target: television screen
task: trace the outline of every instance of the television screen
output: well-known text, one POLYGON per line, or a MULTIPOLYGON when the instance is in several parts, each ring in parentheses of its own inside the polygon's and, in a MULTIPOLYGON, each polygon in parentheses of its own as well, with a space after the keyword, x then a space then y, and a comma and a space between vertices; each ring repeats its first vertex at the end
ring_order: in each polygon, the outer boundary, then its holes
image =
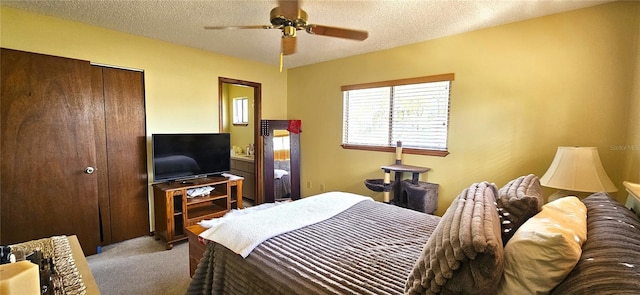
POLYGON ((200 133, 198 134, 152 134, 152 156, 153 162, 154 182, 159 182, 189 179, 230 172, 230 133, 200 133))

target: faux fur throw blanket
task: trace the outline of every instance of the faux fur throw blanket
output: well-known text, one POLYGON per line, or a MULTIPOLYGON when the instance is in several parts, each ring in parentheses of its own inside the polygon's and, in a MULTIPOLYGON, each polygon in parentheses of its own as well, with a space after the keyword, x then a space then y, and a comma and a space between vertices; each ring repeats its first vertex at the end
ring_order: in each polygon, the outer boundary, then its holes
POLYGON ((521 225, 539 212, 544 204, 544 198, 542 194, 542 190, 539 179, 536 175, 530 174, 526 176, 522 176, 511 181, 499 190, 499 196, 497 200, 498 211, 502 218, 502 236, 504 246, 521 225))
POLYGON ((501 280, 503 265, 503 249, 501 237, 500 222, 496 207, 497 187, 493 184, 483 182, 474 184, 462 192, 452 203, 443 216, 436 229, 427 242, 421 254, 407 280, 405 290, 405 294, 493 294, 501 280))

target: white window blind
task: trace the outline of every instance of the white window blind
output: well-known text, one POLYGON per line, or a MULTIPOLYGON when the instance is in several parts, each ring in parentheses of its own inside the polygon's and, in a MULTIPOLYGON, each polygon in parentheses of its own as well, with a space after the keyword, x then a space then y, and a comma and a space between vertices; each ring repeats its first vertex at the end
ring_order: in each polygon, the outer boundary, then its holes
POLYGON ((276 150, 289 150, 290 148, 290 137, 288 136, 274 136, 273 139, 273 149, 276 150))
POLYGON ((233 124, 248 124, 248 98, 246 97, 240 97, 238 98, 234 98, 233 101, 233 124))
MULTIPOLYGON (((401 141, 403 147, 408 148, 442 151, 447 151, 447 137, 449 108, 450 80, 443 81, 425 82, 407 84, 404 79, 402 85, 376 86, 381 83, 373 83, 374 87, 351 87, 343 88, 343 145, 382 147, 395 147, 397 141, 401 141)), ((420 81, 420 78, 412 80, 420 81)), ((388 83, 393 84, 394 80, 388 83)))

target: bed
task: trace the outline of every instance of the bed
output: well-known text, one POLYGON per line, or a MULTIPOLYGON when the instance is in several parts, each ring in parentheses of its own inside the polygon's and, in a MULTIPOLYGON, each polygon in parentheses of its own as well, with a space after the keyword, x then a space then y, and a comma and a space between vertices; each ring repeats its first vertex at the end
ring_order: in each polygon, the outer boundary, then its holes
POLYGON ((281 199, 286 199, 291 197, 291 193, 290 160, 274 160, 274 196, 276 200, 281 199))
MULTIPOLYGON (((576 239, 581 232, 567 232, 568 238, 553 239, 551 244, 542 243, 533 251, 561 255, 563 263, 544 263, 539 267, 535 261, 519 261, 516 265, 536 265, 535 273, 525 278, 511 278, 506 274, 513 272, 514 264, 508 261, 522 252, 521 242, 527 238, 517 235, 540 215, 567 207, 566 220, 597 234, 591 227, 596 217, 591 218, 587 227, 587 214, 598 216, 597 211, 612 205, 629 211, 605 193, 588 198, 586 202, 570 197, 544 205, 538 178, 532 174, 512 180, 500 189, 488 182, 475 183, 461 192, 444 214, 440 217, 370 200, 359 201, 325 219, 266 238, 249 251, 239 250, 226 242, 213 239, 208 235, 200 235, 201 241, 206 244, 206 248, 186 294, 509 294, 510 286, 543 294, 564 294, 553 291, 556 286, 562 290, 571 290, 579 285, 593 291, 588 294, 632 294, 640 291, 639 268, 612 269, 624 264, 620 261, 613 261, 603 270, 601 265, 592 271, 608 278, 584 283, 571 269, 588 269, 593 257, 581 257, 580 251, 567 255, 565 245, 581 248, 585 239, 576 239), (562 282, 566 277, 571 278, 571 282, 562 282)), ((637 242, 615 243, 603 246, 613 252, 636 253, 640 250, 640 223, 637 216, 625 213, 613 222, 604 216, 602 222, 608 222, 605 239, 592 238, 603 244, 614 240, 616 234, 637 242), (625 226, 623 233, 615 227, 625 226)), ((245 238, 223 230, 212 228, 233 243, 245 238)), ((627 265, 640 265, 640 256, 621 257, 627 265)), ((236 234, 251 228, 231 222, 219 221, 230 225, 236 234)), ((313 207, 334 202, 325 200, 300 211, 313 216, 313 207)), ((273 207, 291 209, 290 205, 319 197, 315 196, 273 207)), ((264 229, 280 221, 264 221, 264 229)), ((262 214, 277 212, 267 208, 262 214)), ((257 216, 258 212, 244 215, 257 216)), ((285 219, 291 216, 279 216, 285 219)))
POLYGON ((438 223, 439 217, 408 210, 392 205, 371 201, 363 201, 327 220, 271 238, 261 244, 245 259, 218 243, 210 243, 194 275, 188 294, 374 294, 400 294, 404 289, 404 281, 428 237, 428 233, 432 232, 438 223))

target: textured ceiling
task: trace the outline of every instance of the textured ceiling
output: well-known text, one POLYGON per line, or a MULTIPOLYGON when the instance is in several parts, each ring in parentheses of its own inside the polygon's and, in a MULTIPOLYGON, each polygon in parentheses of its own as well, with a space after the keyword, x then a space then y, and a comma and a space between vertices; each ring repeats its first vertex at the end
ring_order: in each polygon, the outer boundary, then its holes
MULTIPOLYGON (((301 31, 298 35, 298 52, 285 57, 284 68, 291 68, 404 45, 527 19, 596 5, 612 1, 575 1, 495 0, 491 1, 419 0, 302 0, 301 6, 309 15, 309 23, 369 31, 369 38, 362 42, 307 34, 301 31)), ((278 65, 281 31, 260 29, 244 30, 204 30, 203 26, 269 25, 269 11, 277 5, 277 1, 232 1, 228 0, 190 1, 113 1, 109 0, 59 1, 7 1, 1 0, 2 5, 34 12, 179 44, 274 65, 278 65)))

